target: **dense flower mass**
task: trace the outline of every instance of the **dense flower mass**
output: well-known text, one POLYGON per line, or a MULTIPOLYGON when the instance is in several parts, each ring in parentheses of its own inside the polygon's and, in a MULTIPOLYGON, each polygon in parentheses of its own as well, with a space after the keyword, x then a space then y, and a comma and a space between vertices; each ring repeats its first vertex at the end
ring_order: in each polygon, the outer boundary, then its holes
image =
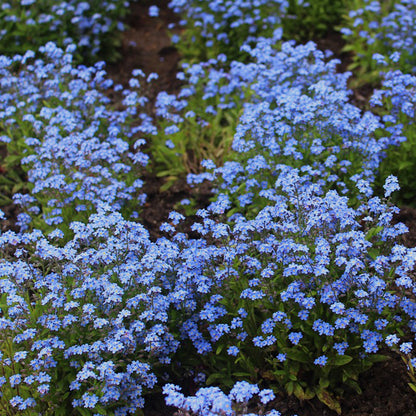
POLYGON ((371 0, 360 0, 349 6, 348 17, 341 31, 348 43, 347 49, 355 51, 354 66, 360 68, 361 81, 374 80, 383 66, 388 64, 386 58, 391 56, 392 60, 388 65, 394 68, 398 66, 404 71, 408 73, 414 72, 416 68, 415 54, 416 34, 414 23, 416 16, 416 2, 412 0, 384 1, 371 0))
MULTIPOLYGON (((353 99, 347 81, 361 72, 339 72, 338 61, 311 42, 282 41, 295 4, 284 1, 230 1, 172 0, 169 6, 182 15, 182 38, 177 41, 186 61, 178 75, 183 87, 175 95, 161 91, 153 104, 145 94, 145 85, 157 81, 157 75, 135 70, 126 86, 112 84, 101 61, 88 66, 73 63, 88 49, 94 57, 105 45, 112 27, 121 29, 128 2, 46 2, 43 10, 37 2, 26 0, 1 4, 0 19, 0 122, 3 182, 19 211, 15 228, 7 230, 7 215, 0 211, 0 290, 0 406, 2 414, 137 415, 151 392, 163 390, 167 403, 183 414, 199 416, 281 415, 275 404, 276 395, 286 392, 304 401, 316 397, 340 415, 340 398, 347 387, 360 392, 359 375, 392 351, 403 357, 412 376, 416 319, 415 248, 405 247, 399 239, 408 229, 393 219, 399 211, 390 198, 414 199, 415 81, 411 59, 413 52, 411 18, 415 5, 409 0, 382 3, 364 1, 348 14, 352 28, 342 30, 347 39, 357 35, 384 46, 370 60, 385 72, 365 111, 353 99), (141 217, 145 168, 166 179, 168 185, 186 174, 190 187, 206 182, 215 195, 205 207, 192 211, 196 201, 184 199, 160 227, 159 238, 152 238, 141 217), (27 45, 27 29, 33 27, 46 37, 40 48, 27 45), (17 17, 15 2, 23 12, 17 17)), ((159 22, 164 11, 160 3, 146 5, 147 16, 159 22)), ((317 2, 297 2, 299 9, 319 7, 317 2)), ((366 65, 358 50, 356 61, 366 65)))
POLYGON ((21 160, 22 168, 27 171, 31 195, 15 195, 15 199, 28 213, 35 214, 40 213, 44 222, 50 226, 63 224, 68 226, 69 219, 86 218, 102 201, 121 210, 128 200, 136 199, 134 206, 138 207, 145 197, 140 191, 143 183, 140 177, 149 157, 139 150, 145 141, 138 135, 155 132, 148 115, 138 113, 138 108, 146 103, 147 99, 139 95, 139 78, 144 75, 138 71, 132 79, 137 86, 122 91, 124 108, 121 112, 112 109, 107 93, 113 88, 112 81, 107 78, 101 62, 92 67, 77 67, 72 64, 73 46, 69 46, 65 52, 50 43, 39 49, 45 59, 34 59, 34 54, 29 51, 22 57, 9 58, 3 57, 0 66, 1 80, 0 125, 4 130, 0 140, 7 145, 9 153, 8 159, 16 166, 16 160, 21 160), (17 74, 14 69, 19 63, 23 66, 17 74))
POLYGON ((183 50, 191 59, 203 57, 203 59, 216 58, 219 53, 226 53, 232 59, 241 56, 239 49, 242 42, 255 42, 259 36, 270 36, 275 32, 281 33, 282 18, 286 15, 289 4, 288 0, 250 0, 246 1, 236 0, 217 0, 208 2, 203 0, 171 0, 169 6, 177 13, 184 17, 180 24, 196 28, 189 36, 185 33, 181 41, 185 43, 183 50), (194 42, 198 42, 198 49, 186 52, 186 47, 191 47, 194 42))
POLYGON ((90 60, 99 56, 112 60, 117 56, 116 47, 119 41, 119 33, 126 27, 122 20, 128 10, 130 2, 125 0, 86 1, 80 0, 58 1, 40 1, 33 0, 9 1, 5 0, 0 7, 0 53, 11 55, 17 53, 23 54, 28 50, 36 50, 49 40, 59 42, 59 46, 64 47, 71 43, 76 43, 78 47, 78 52, 84 60, 90 60))

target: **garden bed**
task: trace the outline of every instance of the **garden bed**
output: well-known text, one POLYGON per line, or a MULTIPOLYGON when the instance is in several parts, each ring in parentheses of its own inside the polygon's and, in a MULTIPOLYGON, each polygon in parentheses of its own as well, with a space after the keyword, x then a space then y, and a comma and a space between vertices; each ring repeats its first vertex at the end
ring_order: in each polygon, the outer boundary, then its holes
MULTIPOLYGON (((121 80, 127 82, 132 69, 139 67, 147 73, 155 72, 160 74, 163 81, 161 89, 175 92, 179 87, 176 73, 180 57, 167 36, 167 24, 177 21, 177 17, 171 14, 166 2, 157 4, 161 9, 160 16, 164 25, 154 25, 153 19, 147 16, 147 7, 133 6, 133 13, 129 23, 133 29, 127 32, 123 41, 123 59, 114 69, 110 68, 110 72, 117 81, 121 69, 125 68, 121 80), (136 42, 137 51, 127 45, 132 41, 136 42), (166 52, 169 57, 168 63, 163 59, 166 52)), ((392 355, 390 361, 377 364, 362 376, 360 384, 364 387, 362 395, 358 395, 354 392, 347 393, 342 401, 343 416, 398 416, 416 414, 416 395, 408 385, 408 377, 403 372, 403 363, 398 356, 392 355)), ((146 183, 154 183, 153 192, 146 191, 150 197, 149 210, 145 209, 145 216, 148 226, 157 235, 160 224, 165 220, 172 207, 183 198, 191 196, 189 188, 183 183, 166 192, 160 192, 160 183, 155 177, 154 182, 147 179, 146 183)), ((317 400, 302 403, 297 398, 284 396, 275 402, 276 408, 282 412, 282 416, 290 416, 296 414, 300 416, 335 416, 336 412, 330 410, 317 400)), ((342 52, 344 42, 336 32, 324 38, 316 39, 318 46, 323 50, 329 49, 342 61, 338 71, 346 71, 351 60, 350 55, 342 52)), ((409 232, 403 236, 403 244, 409 247, 416 247, 416 209, 404 207, 395 218, 409 226, 409 232)), ((164 396, 157 396, 147 402, 144 415, 155 416, 174 414, 176 410, 161 405, 164 396)), ((353 100, 359 105, 365 105, 372 91, 371 87, 364 86, 354 92, 353 100)), ((208 199, 201 199, 201 207, 208 204, 208 199)), ((208 191, 207 198, 212 195, 208 191)))
MULTIPOLYGON (((75 67, 70 46, 66 52, 49 43, 44 49, 45 61, 33 61, 31 56, 0 62, 5 106, 0 120, 2 191, 5 197, 0 233, 1 267, 1 323, 9 335, 3 339, 3 414, 88 415, 137 414, 147 416, 233 415, 330 416, 353 416, 396 416, 416 414, 416 381, 409 368, 414 334, 416 210, 411 206, 416 188, 411 178, 412 114, 397 101, 396 78, 389 84, 365 68, 364 57, 357 67, 358 52, 349 47, 348 31, 313 29, 314 1, 295 45, 271 29, 275 23, 296 36, 293 13, 303 16, 300 8, 277 22, 259 14, 248 24, 265 33, 240 51, 233 43, 245 30, 246 21, 226 29, 210 20, 198 21, 204 3, 192 16, 177 15, 165 0, 132 2, 117 49, 118 59, 104 66, 112 85, 86 50, 88 66, 75 67), (400 188, 389 173, 389 163, 403 175, 403 187, 393 206, 390 194, 400 188), (199 408, 188 396, 201 395, 207 385, 222 388, 207 394, 199 408), (371 288, 371 278, 380 286, 384 278, 386 292, 371 288), (352 333, 344 329, 347 304, 352 333), (211 25, 226 32, 212 38, 211 25), (347 91, 347 68, 355 68, 347 91), (21 363, 28 359, 35 378, 21 363), (321 53, 329 49, 338 63, 321 53), (400 140, 410 147, 403 154, 400 140), (49 80, 46 88, 39 73, 49 80), (384 95, 373 97, 378 88, 384 95)), ((406 54, 380 65, 409 65, 406 54)), ((411 104, 413 80, 402 81, 411 104)), ((272 11, 283 10, 284 2, 275 0, 272 11)), ((261 13, 273 3, 259 1, 261 13)), ((336 6, 327 16, 340 19, 336 6)), ((176 12, 186 3, 176 2, 176 12)))

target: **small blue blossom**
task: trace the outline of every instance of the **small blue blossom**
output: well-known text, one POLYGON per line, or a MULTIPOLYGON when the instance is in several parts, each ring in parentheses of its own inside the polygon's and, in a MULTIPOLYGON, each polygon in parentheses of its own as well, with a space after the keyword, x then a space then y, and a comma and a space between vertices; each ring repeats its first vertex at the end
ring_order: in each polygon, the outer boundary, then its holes
POLYGON ((328 358, 324 355, 321 356, 314 360, 314 364, 316 365, 323 366, 321 367, 325 366, 328 360, 328 358))
POLYGON ((291 332, 288 337, 291 342, 295 345, 297 345, 302 338, 303 338, 303 334, 299 332, 291 332))
POLYGON ((400 187, 398 183, 397 177, 390 175, 386 180, 384 185, 383 186, 384 190, 385 188, 385 196, 386 198, 390 196, 393 192, 400 189, 400 187))
POLYGON ((158 17, 159 15, 159 8, 157 6, 153 5, 149 7, 149 16, 152 17, 158 17))
POLYGON ((239 351, 238 347, 234 346, 232 346, 228 348, 227 351, 229 355, 234 356, 238 355, 239 351))
POLYGON ((410 342, 405 342, 400 345, 400 351, 405 354, 409 354, 412 350, 412 343, 410 342))

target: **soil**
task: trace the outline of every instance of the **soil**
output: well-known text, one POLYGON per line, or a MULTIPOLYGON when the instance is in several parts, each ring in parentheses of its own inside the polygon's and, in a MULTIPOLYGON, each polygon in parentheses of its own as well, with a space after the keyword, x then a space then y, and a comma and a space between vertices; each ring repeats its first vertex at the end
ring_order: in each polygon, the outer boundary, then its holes
MULTIPOLYGON (((154 115, 154 102, 159 92, 177 93, 182 83, 176 77, 179 67, 180 56, 175 47, 171 44, 168 26, 174 22, 175 28, 171 29, 171 33, 179 34, 180 30, 177 25, 179 18, 167 6, 168 1, 161 0, 132 3, 131 12, 127 21, 129 29, 124 32, 121 50, 122 59, 117 63, 109 66, 107 70, 109 75, 115 83, 127 86, 133 69, 140 69, 147 75, 154 73, 158 74, 158 79, 145 87, 145 93, 149 100, 148 112, 154 115), (155 5, 159 7, 159 16, 155 18, 148 15, 149 5, 155 5)), ((208 186, 191 189, 184 178, 178 181, 166 191, 160 191, 165 181, 148 172, 144 180, 144 192, 147 196, 146 202, 141 212, 141 220, 150 232, 151 238, 155 239, 161 236, 159 228, 162 223, 167 220, 169 214, 182 199, 191 197, 195 200, 197 208, 202 208, 207 205, 212 194, 208 186)), ((190 234, 190 224, 194 223, 193 218, 188 218, 182 226, 184 231, 190 234)))
MULTIPOLYGON (((328 50, 333 53, 332 58, 341 60, 337 67, 337 72, 346 72, 353 61, 353 56, 351 52, 346 52, 343 50, 345 43, 340 33, 335 31, 331 31, 323 38, 313 40, 317 44, 318 48, 324 51, 328 50)), ((367 84, 361 85, 358 87, 354 87, 355 81, 354 73, 349 79, 349 86, 352 90, 352 95, 350 99, 351 103, 362 109, 367 109, 369 100, 374 90, 374 86, 367 84)))
MULTIPOLYGON (((129 27, 123 34, 121 50, 121 58, 119 62, 108 66, 108 72, 115 82, 127 86, 133 69, 140 69, 146 74, 157 73, 159 77, 152 89, 148 91, 150 100, 154 99, 158 92, 165 91, 172 93, 177 92, 181 82, 175 77, 178 70, 180 57, 175 47, 171 44, 168 25, 174 23, 177 28, 178 17, 167 6, 168 1, 160 0, 145 1, 131 3, 131 11, 126 22, 129 27), (149 5, 159 6, 159 17, 149 17, 149 5)), ((178 33, 179 29, 172 29, 172 33, 178 33)))
MULTIPOLYGON (((391 355, 390 360, 386 362, 377 364, 360 378, 360 386, 363 388, 361 396, 354 392, 346 393, 341 401, 342 416, 407 416, 416 415, 416 395, 407 384, 407 378, 402 376, 405 374, 403 362, 399 356, 391 355)), ((291 416, 295 414, 299 416, 337 416, 336 412, 330 410, 316 399, 309 402, 300 403, 298 400, 291 398, 285 398, 276 403, 276 409, 282 412, 282 416, 291 416)))

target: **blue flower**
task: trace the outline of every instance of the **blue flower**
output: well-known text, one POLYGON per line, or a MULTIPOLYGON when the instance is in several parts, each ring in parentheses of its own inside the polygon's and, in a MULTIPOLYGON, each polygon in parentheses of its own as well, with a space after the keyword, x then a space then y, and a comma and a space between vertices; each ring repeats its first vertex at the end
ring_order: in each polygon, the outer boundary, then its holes
POLYGON ((303 334, 300 332, 290 332, 288 336, 289 340, 295 345, 297 345, 302 338, 303 338, 303 334))
POLYGON ((149 16, 152 17, 158 17, 159 15, 159 8, 157 6, 153 5, 149 7, 149 16))
POLYGON ((321 367, 325 366, 328 360, 328 358, 324 355, 321 356, 314 360, 314 364, 317 365, 321 366, 321 367))
POLYGON ((400 187, 398 183, 397 177, 390 175, 386 180, 384 185, 383 186, 384 190, 385 188, 385 196, 386 198, 390 196, 393 192, 400 189, 400 187))
POLYGON ((227 349, 227 353, 232 356, 234 356, 238 355, 239 351, 238 347, 234 346, 232 346, 227 349))

